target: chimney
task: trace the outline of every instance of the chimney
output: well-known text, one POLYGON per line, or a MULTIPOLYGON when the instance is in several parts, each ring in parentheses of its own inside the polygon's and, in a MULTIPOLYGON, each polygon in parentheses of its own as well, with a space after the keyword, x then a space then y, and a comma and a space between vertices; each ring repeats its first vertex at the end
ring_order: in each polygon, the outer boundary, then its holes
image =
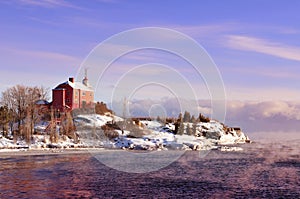
POLYGON ((74 77, 70 77, 69 80, 70 82, 74 83, 74 77))

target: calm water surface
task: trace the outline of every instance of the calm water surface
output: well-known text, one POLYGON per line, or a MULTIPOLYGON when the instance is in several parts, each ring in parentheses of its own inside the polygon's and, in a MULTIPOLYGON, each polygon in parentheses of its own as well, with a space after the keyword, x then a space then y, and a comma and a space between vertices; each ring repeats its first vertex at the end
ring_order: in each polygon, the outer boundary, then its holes
POLYGON ((299 148, 300 140, 278 142, 265 142, 243 145, 244 151, 240 152, 230 152, 212 151, 204 158, 199 156, 198 152, 190 151, 186 153, 179 159, 168 166, 158 171, 140 174, 126 173, 109 168, 102 164, 89 154, 60 154, 50 155, 0 156, 0 198, 100 198, 128 198, 132 197, 143 198, 300 198, 300 152, 299 148))

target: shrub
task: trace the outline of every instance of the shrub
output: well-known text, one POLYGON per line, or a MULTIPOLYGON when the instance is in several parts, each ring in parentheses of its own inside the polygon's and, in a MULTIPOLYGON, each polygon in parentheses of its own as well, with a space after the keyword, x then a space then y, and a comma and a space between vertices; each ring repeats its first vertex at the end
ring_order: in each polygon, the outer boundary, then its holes
POLYGON ((198 120, 201 122, 207 123, 210 122, 210 118, 208 117, 206 117, 200 113, 199 116, 198 120))

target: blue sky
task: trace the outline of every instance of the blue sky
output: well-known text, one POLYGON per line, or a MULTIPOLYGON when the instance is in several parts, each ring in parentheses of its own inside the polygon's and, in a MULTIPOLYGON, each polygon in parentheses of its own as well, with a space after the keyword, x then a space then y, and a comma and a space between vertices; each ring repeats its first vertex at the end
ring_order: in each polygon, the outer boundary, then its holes
MULTIPOLYGON (((34 85, 41 85, 51 88, 71 76, 76 76, 79 67, 84 59, 95 46, 112 35, 129 29, 150 26, 169 28, 179 31, 193 38, 206 49, 218 67, 223 78, 228 99, 253 100, 285 100, 292 101, 300 99, 300 26, 299 1, 223 1, 144 1, 98 0, 92 1, 80 0, 76 1, 50 0, 0 0, 0 21, 1 25, 0 38, 1 67, 0 92, 15 84, 34 85)), ((170 61, 170 65, 178 63, 170 61)), ((187 73, 187 78, 191 77, 187 73)))

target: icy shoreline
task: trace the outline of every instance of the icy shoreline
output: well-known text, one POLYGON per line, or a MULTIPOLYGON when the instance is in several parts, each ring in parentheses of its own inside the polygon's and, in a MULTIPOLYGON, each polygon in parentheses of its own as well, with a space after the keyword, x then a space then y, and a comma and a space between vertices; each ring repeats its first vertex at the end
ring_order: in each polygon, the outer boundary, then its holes
MULTIPOLYGON (((44 149, 0 149, 0 153, 1 157, 10 156, 22 156, 49 155, 61 155, 82 154, 88 154, 93 155, 94 153, 119 151, 136 152, 141 151, 139 150, 127 150, 121 149, 115 148, 117 149, 101 148, 79 148, 59 149, 55 149, 48 148, 44 149)), ((235 145, 233 146, 219 146, 213 149, 208 150, 206 151, 214 150, 218 150, 224 152, 236 152, 243 151, 243 148, 238 146, 239 145, 235 145)), ((173 150, 168 150, 165 152, 170 151, 175 151, 173 150)), ((147 152, 151 153, 151 150, 147 152)))
MULTIPOLYGON (((133 123, 135 131, 139 132, 138 138, 132 132, 127 130, 123 131, 116 129, 110 129, 110 132, 113 132, 115 137, 111 138, 106 137, 102 127, 108 124, 112 124, 112 120, 117 120, 122 121, 122 119, 112 115, 103 115, 91 114, 89 115, 79 115, 74 120, 77 124, 78 128, 76 132, 78 138, 76 141, 64 135, 60 135, 56 143, 50 142, 50 135, 45 132, 38 135, 32 135, 31 140, 27 143, 23 139, 13 140, 12 136, 7 138, 0 135, 0 153, 12 151, 17 153, 19 151, 52 151, 53 153, 61 151, 78 150, 82 151, 90 149, 109 150, 123 150, 136 151, 134 150, 151 151, 179 150, 188 151, 186 150, 204 151, 216 149, 222 151, 240 151, 243 149, 236 145, 250 142, 249 138, 239 129, 226 127, 225 125, 217 121, 213 120, 209 122, 188 123, 182 123, 183 129, 180 134, 174 134, 176 126, 172 123, 165 124, 155 121, 142 120, 137 123, 133 123), (193 133, 190 131, 189 127, 193 127, 193 133)), ((46 126, 38 125, 39 130, 46 129, 46 126)))

